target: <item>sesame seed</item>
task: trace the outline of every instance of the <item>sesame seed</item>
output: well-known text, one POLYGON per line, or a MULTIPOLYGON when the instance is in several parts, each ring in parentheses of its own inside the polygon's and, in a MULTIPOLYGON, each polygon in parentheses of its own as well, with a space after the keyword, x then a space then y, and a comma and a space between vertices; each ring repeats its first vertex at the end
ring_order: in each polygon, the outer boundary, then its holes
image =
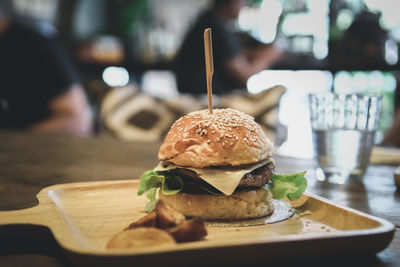
POLYGON ((211 140, 207 140, 208 145, 210 142, 211 144, 211 140))

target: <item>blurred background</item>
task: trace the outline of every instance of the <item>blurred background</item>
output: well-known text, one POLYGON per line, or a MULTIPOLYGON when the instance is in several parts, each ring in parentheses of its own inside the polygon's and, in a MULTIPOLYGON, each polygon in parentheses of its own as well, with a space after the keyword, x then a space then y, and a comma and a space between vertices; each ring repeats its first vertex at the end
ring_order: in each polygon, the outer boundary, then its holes
MULTIPOLYGON (((279 106, 275 111, 277 121, 267 122, 263 125, 275 134, 274 140, 281 153, 293 156, 312 157, 311 133, 308 116, 307 93, 319 91, 358 92, 383 93, 383 106, 379 132, 376 137, 376 144, 381 141, 386 130, 391 126, 395 107, 395 98, 400 78, 399 67, 400 17, 397 13, 400 6, 398 0, 252 0, 245 3, 232 27, 239 36, 246 34, 254 42, 272 44, 283 52, 282 57, 270 68, 257 73, 249 78, 245 90, 247 95, 233 95, 216 97, 216 105, 227 102, 227 106, 240 108, 244 102, 257 101, 251 95, 270 97, 266 92, 280 84, 286 90, 278 95, 277 104, 265 103, 269 108, 279 106)), ((142 138, 151 141, 163 135, 175 117, 205 103, 202 97, 194 97, 178 93, 176 77, 173 70, 173 62, 187 32, 198 16, 212 3, 208 0, 30 0, 0 0, 4 13, 17 19, 27 21, 41 32, 57 32, 71 55, 95 116, 95 134, 111 133, 126 140, 142 138), (142 107, 140 111, 129 108, 115 108, 129 98, 135 108, 142 107), (125 129, 126 122, 136 124, 135 128, 125 129), (157 133, 143 131, 162 127, 157 133)), ((269 121, 268 112, 257 112, 256 118, 269 121)))

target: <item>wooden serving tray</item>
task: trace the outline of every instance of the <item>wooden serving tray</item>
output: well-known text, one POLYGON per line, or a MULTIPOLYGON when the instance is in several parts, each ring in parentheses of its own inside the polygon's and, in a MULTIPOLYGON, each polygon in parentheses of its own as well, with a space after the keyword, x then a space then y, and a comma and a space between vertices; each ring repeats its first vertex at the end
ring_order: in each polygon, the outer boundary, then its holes
POLYGON ((129 265, 144 266, 160 264, 184 264, 189 262, 198 264, 240 262, 246 263, 293 258, 318 257, 325 255, 337 255, 363 253, 377 253, 388 246, 394 236, 394 226, 385 220, 348 208, 340 206, 318 196, 308 193, 292 204, 302 210, 309 210, 311 214, 303 216, 296 215, 285 221, 267 225, 244 227, 208 227, 208 234, 205 240, 168 246, 139 248, 133 251, 120 251, 108 250, 104 247, 111 237, 134 221, 145 215, 144 208, 147 201, 146 197, 137 196, 138 181, 109 181, 105 182, 91 182, 54 185, 43 189, 37 196, 40 205, 28 209, 0 212, 0 225, 13 224, 41 225, 49 228, 71 262, 83 265, 129 265))

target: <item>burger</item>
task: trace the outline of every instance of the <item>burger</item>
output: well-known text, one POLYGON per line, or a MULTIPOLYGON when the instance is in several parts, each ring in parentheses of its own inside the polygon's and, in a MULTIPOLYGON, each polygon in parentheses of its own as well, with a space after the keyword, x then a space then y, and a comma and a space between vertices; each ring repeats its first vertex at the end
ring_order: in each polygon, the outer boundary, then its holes
POLYGON ((307 186, 307 182, 304 176, 305 172, 286 175, 279 175, 275 173, 275 163, 272 157, 274 150, 273 144, 267 137, 260 126, 255 122, 253 117, 237 110, 231 109, 214 109, 212 114, 207 110, 203 110, 192 112, 178 119, 172 126, 159 150, 158 157, 160 163, 152 170, 147 171, 141 175, 138 192, 138 196, 146 193, 150 201, 147 207, 148 212, 154 207, 158 190, 158 197, 178 211, 189 217, 200 217, 207 220, 226 219, 230 220, 256 218, 265 216, 274 211, 272 198, 281 199, 286 197, 293 201, 301 196, 307 186))

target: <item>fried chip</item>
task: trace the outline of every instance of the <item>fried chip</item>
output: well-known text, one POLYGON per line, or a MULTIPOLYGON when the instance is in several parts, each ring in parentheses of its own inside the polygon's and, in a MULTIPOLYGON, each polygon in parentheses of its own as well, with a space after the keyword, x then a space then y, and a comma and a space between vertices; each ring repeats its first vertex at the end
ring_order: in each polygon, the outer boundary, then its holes
POLYGON ((152 227, 137 227, 139 228, 129 229, 125 230, 118 233, 112 237, 106 246, 107 249, 131 249, 143 247, 154 246, 167 245, 176 244, 176 243, 173 237, 165 231, 152 227))
POLYGON ((182 223, 186 220, 185 216, 181 213, 175 210, 164 202, 165 201, 159 200, 158 201, 155 208, 156 218, 156 225, 158 228, 165 229, 172 227, 173 227, 182 223))
POLYGON ((207 235, 207 232, 204 221, 200 218, 195 218, 193 219, 187 220, 182 223, 181 224, 166 230, 172 235, 176 242, 183 242, 194 241, 199 240, 203 238, 207 235))
POLYGON ((155 211, 152 211, 145 216, 134 222, 128 226, 125 230, 141 227, 156 227, 156 215, 155 211))

